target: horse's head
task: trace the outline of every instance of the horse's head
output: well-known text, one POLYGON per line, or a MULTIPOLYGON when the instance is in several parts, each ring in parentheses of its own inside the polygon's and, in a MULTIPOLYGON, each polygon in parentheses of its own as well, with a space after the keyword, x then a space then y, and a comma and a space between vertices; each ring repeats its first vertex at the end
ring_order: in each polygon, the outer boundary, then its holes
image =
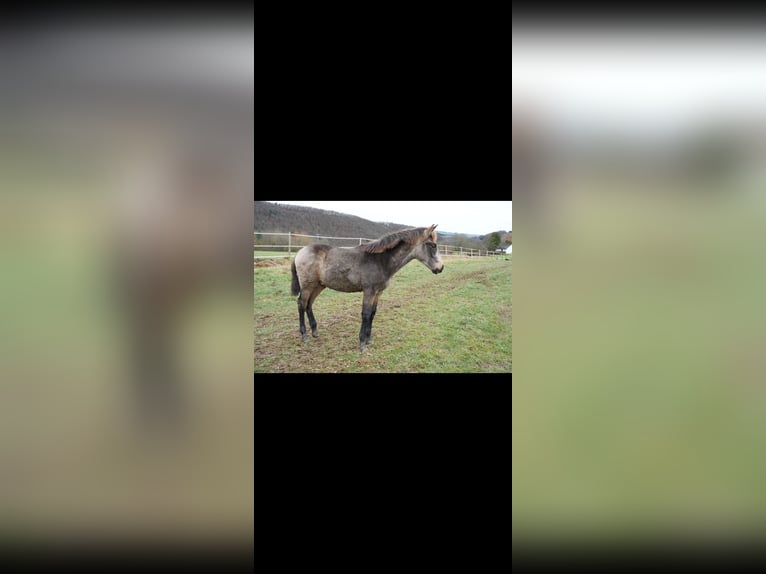
POLYGON ((421 239, 413 251, 414 257, 426 266, 435 274, 443 272, 444 265, 439 255, 437 245, 437 234, 435 230, 437 225, 435 224, 428 228, 424 228, 421 239))

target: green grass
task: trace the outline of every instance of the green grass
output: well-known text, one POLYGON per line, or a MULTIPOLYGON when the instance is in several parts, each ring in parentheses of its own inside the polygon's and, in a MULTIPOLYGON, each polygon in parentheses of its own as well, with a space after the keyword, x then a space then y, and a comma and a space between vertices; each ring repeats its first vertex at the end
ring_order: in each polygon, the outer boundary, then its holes
POLYGON ((511 389, 512 529, 517 536, 544 541, 561 535, 571 542, 579 538, 593 541, 703 535, 707 537, 737 536, 761 529, 766 520, 766 388, 764 374, 766 268, 763 264, 764 203, 725 192, 716 196, 684 195, 677 192, 615 193, 612 189, 596 196, 577 197, 548 244, 530 245, 524 269, 522 326, 524 363, 511 389))
POLYGON ((512 372, 512 262, 501 259, 457 259, 447 258, 443 274, 434 275, 418 262, 412 262, 394 276, 389 286, 381 296, 372 330, 373 342, 366 353, 360 353, 358 337, 361 320, 362 294, 324 290, 313 305, 320 336, 307 343, 302 342, 299 334, 297 305, 290 293, 290 259, 274 260, 254 268, 254 372, 393 372, 416 373, 475 372, 512 372))
MULTIPOLYGON (((287 255, 287 251, 274 251, 258 250, 254 250, 254 257, 283 257, 287 255)), ((292 257, 294 257, 296 249, 292 250, 292 257)))

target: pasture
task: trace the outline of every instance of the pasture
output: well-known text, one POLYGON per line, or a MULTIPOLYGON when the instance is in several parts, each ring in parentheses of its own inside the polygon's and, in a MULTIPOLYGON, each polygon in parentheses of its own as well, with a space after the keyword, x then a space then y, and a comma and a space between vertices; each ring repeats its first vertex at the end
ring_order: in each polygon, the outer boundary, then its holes
POLYGON ((522 291, 525 312, 519 317, 524 330, 524 369, 511 387, 512 529, 514 540, 584 542, 633 541, 648 538, 667 541, 679 536, 715 540, 758 532, 766 517, 766 380, 764 376, 766 267, 763 263, 764 196, 738 196, 730 191, 710 195, 669 187, 647 190, 600 184, 597 180, 584 182, 576 195, 560 194, 572 203, 555 231, 555 239, 545 245, 529 242, 522 291))
MULTIPOLYGON (((258 250, 254 250, 254 257, 260 257, 279 258, 284 257, 288 254, 284 251, 278 251, 258 250)), ((291 260, 294 256, 294 251, 290 257, 291 260)))
POLYGON ((373 343, 365 353, 360 353, 358 338, 362 305, 362 293, 343 293, 325 289, 316 300, 314 310, 318 323, 319 337, 303 344, 299 332, 296 298, 290 295, 290 258, 254 261, 254 372, 366 373, 385 372, 397 373, 512 372, 512 255, 507 262, 504 258, 445 259, 444 273, 435 276, 419 262, 411 262, 395 275, 381 297, 373 329, 373 343))

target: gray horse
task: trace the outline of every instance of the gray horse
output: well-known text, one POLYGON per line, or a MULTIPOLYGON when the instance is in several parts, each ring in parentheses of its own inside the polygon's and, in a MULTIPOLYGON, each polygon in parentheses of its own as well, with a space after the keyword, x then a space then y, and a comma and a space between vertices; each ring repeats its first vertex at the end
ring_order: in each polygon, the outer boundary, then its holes
POLYGON ((362 322, 359 335, 360 351, 364 351, 367 344, 371 344, 371 328, 380 295, 388 285, 392 276, 413 259, 417 259, 435 274, 443 272, 444 265, 438 253, 436 225, 407 229, 389 234, 371 243, 349 248, 341 248, 323 244, 312 244, 299 250, 292 263, 292 296, 298 296, 300 331, 304 343, 309 341, 305 325, 304 313, 308 314, 313 337, 318 337, 316 320, 313 313, 313 301, 326 288, 344 292, 363 292, 362 322))

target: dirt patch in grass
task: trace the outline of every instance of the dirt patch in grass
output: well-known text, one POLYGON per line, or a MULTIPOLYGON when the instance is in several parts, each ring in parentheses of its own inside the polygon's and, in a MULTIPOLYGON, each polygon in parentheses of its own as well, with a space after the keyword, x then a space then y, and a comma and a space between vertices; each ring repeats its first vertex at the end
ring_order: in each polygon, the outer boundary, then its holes
POLYGON ((254 260, 254 268, 271 267, 287 266, 291 263, 292 259, 284 258, 268 258, 266 259, 260 259, 254 260))

